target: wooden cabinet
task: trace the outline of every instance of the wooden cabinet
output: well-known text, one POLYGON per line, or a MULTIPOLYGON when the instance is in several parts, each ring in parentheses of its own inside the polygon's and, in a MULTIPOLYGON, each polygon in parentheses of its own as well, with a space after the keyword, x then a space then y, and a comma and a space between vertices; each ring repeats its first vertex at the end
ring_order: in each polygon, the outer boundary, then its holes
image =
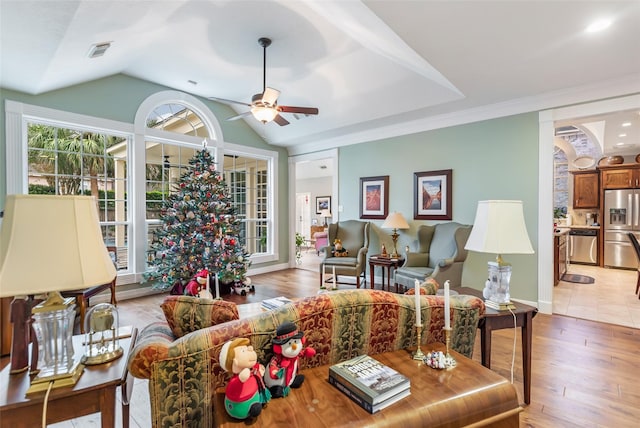
POLYGON ((572 173, 574 181, 573 186, 574 190, 573 195, 573 209, 599 208, 599 173, 596 171, 577 171, 572 173))
POLYGON ((624 167, 616 168, 601 168, 601 180, 603 189, 617 189, 636 188, 640 188, 640 168, 637 166, 625 165, 624 167))
POLYGON ((567 254, 568 254, 567 247, 568 234, 566 233, 560 235, 556 235, 554 239, 554 285, 557 285, 560 280, 567 270, 567 261, 568 263, 567 254))

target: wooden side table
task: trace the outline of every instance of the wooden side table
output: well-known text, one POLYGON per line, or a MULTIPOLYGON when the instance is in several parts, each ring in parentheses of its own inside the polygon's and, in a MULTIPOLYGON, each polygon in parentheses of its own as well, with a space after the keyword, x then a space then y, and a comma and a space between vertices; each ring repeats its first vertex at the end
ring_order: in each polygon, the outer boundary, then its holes
MULTIPOLYGON (((387 257, 383 257, 379 255, 372 255, 369 259, 370 272, 371 276, 371 289, 373 289, 375 284, 375 277, 374 275, 376 266, 382 267, 382 289, 385 290, 385 277, 384 275, 386 270, 387 275, 386 277, 387 291, 390 291, 391 283, 390 284, 391 272, 392 269, 396 269, 404 263, 404 258, 400 257, 395 258, 387 257)), ((396 292, 398 292, 398 288, 396 283, 396 292)))
MULTIPOLYGON (((530 404, 531 379, 532 324, 532 320, 538 312, 537 308, 524 304, 518 302, 512 301, 516 308, 512 310, 515 315, 516 320, 515 325, 512 313, 507 310, 501 311, 486 307, 485 316, 480 319, 478 327, 481 334, 481 356, 482 364, 489 369, 491 365, 491 334, 493 330, 521 327, 523 371, 524 403, 530 404)), ((483 298, 481 291, 467 287, 459 287, 452 289, 460 294, 471 295, 478 297, 483 298)))
MULTIPOLYGON (((129 424, 128 397, 129 399, 134 378, 128 374, 127 365, 128 357, 137 337, 137 329, 128 328, 132 336, 119 340, 123 350, 123 355, 117 359, 107 363, 85 367, 75 386, 52 389, 48 399, 46 424, 51 424, 99 412, 101 413, 101 428, 112 428, 116 426, 115 421, 116 391, 118 387, 122 387, 123 399, 123 427, 127 428, 129 424)), ((7 391, 0 395, 0 420, 3 426, 15 428, 41 426, 45 391, 25 396, 30 384, 30 377, 28 371, 19 374, 9 375, 10 367, 6 366, 0 373, 0 383, 7 391)), ((84 335, 73 336, 74 358, 80 358, 84 351, 84 335)))

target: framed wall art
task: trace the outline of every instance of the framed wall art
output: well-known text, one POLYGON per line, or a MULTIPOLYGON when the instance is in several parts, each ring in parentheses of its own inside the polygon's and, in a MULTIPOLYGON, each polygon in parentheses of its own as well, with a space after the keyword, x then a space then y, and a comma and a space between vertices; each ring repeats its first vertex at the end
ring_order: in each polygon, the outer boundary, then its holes
POLYGON ((452 169, 447 170, 443 170, 414 173, 414 219, 425 220, 452 220, 452 169))
POLYGON ((388 214, 389 175, 385 176, 369 177, 360 178, 360 219, 385 219, 388 214))
POLYGON ((318 196, 320 197, 316 197, 316 214, 322 214, 323 209, 324 210, 329 210, 330 213, 331 211, 331 197, 329 196, 318 196))

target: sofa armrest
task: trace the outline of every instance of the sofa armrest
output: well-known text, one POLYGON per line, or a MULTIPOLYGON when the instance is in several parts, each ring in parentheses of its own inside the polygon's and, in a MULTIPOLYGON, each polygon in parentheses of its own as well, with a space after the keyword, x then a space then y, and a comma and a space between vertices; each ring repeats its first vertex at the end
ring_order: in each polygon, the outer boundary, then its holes
POLYGON ((363 247, 359 249, 357 256, 358 264, 360 264, 362 266, 366 266, 366 256, 368 252, 368 248, 367 247, 363 247))
POLYGON ((425 267, 428 265, 429 257, 429 253, 407 252, 405 261, 402 267, 425 267))
POLYGON ((135 377, 145 379, 150 379, 151 375, 151 365, 156 361, 162 360, 167 358, 169 348, 176 338, 173 334, 167 322, 154 322, 143 329, 138 336, 134 347, 129 356, 128 363, 129 372, 135 377))
POLYGON ((455 262, 455 258, 446 258, 438 261, 436 265, 439 267, 444 268, 451 265, 455 262))

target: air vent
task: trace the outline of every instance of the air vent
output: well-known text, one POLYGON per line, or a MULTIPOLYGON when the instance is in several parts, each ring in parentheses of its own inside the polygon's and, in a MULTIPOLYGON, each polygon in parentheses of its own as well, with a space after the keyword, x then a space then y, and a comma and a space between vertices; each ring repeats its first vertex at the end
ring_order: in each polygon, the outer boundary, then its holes
POLYGON ((90 58, 94 58, 103 56, 107 49, 111 46, 111 42, 103 42, 101 43, 93 44, 88 54, 89 59, 90 58))

